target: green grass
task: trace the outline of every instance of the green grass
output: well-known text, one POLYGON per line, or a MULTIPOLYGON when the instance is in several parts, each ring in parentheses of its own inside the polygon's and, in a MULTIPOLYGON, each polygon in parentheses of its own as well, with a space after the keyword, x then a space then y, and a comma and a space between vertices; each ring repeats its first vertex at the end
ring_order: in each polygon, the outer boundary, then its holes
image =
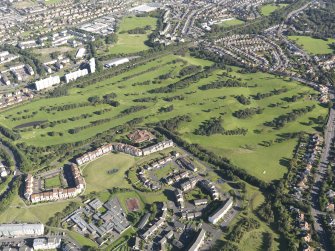
POLYGON ((83 174, 85 178, 86 184, 86 193, 104 191, 113 187, 126 188, 130 188, 131 186, 125 179, 125 172, 131 167, 135 164, 134 158, 130 156, 125 154, 120 153, 118 154, 108 154, 90 163, 83 167, 83 174), (118 169, 118 172, 111 174, 106 173, 113 169, 118 169))
POLYGON ((45 3, 47 5, 59 3, 63 1, 64 0, 46 0, 45 3))
POLYGON ((129 17, 125 17, 120 24, 120 27, 118 33, 118 39, 117 43, 109 48, 108 53, 109 54, 133 53, 149 49, 149 47, 144 43, 148 39, 148 35, 155 29, 156 25, 156 18, 148 17, 141 17, 131 16, 129 17), (148 25, 153 29, 145 34, 128 34, 127 31, 138 27, 142 28, 148 25))
MULTIPOLYGON (((181 62, 170 63, 174 60, 182 58, 188 64, 208 66, 211 62, 190 57, 183 57, 172 55, 168 55, 139 66, 112 78, 100 82, 81 89, 71 88, 68 96, 57 97, 52 99, 52 106, 84 102, 91 96, 97 95, 101 97, 107 93, 115 92, 120 105, 101 115, 97 115, 92 112, 112 107, 105 104, 93 105, 75 109, 50 113, 39 110, 43 106, 51 106, 50 99, 38 99, 24 105, 0 113, 0 124, 12 128, 23 123, 40 120, 56 121, 88 113, 94 115, 91 117, 54 125, 54 127, 40 128, 20 133, 22 137, 18 142, 24 142, 28 145, 39 146, 45 146, 64 143, 72 143, 92 137, 99 133, 138 117, 145 117, 143 124, 161 121, 180 115, 189 115, 192 119, 192 123, 183 123, 178 130, 182 138, 189 142, 199 144, 221 156, 229 158, 236 165, 246 170, 251 174, 263 180, 268 181, 281 178, 287 170, 286 159, 291 157, 296 141, 290 140, 279 143, 274 143, 269 147, 262 146, 262 141, 275 141, 281 134, 304 131, 309 132, 315 132, 314 125, 310 126, 305 123, 321 115, 326 116, 327 109, 320 107, 316 100, 303 99, 291 103, 281 100, 301 92, 317 93, 313 90, 301 84, 269 74, 260 72, 243 74, 238 72, 238 68, 233 67, 229 74, 251 85, 258 84, 255 88, 226 88, 202 91, 197 88, 201 85, 206 84, 221 78, 223 70, 216 70, 206 78, 192 84, 185 89, 179 89, 172 93, 150 94, 148 90, 167 85, 176 82, 180 79, 178 73, 186 64, 181 62), (247 136, 233 136, 221 135, 203 136, 195 135, 194 132, 202 122, 212 117, 222 116, 223 113, 223 127, 228 130, 240 127, 248 129, 247 136), (270 121, 276 117, 307 105, 316 105, 316 109, 311 112, 300 117, 279 130, 264 126, 264 123, 270 121), (245 106, 236 101, 234 96, 242 94, 246 96, 267 92, 284 87, 288 88, 288 92, 260 100, 253 100, 249 106, 245 106), (231 114, 236 110, 258 106, 264 108, 263 113, 256 115, 250 119, 237 119, 231 114), (93 121, 106 118, 113 118, 109 122, 83 130, 75 134, 68 133, 69 129, 89 124, 93 121), (166 113, 159 113, 159 108, 172 104, 163 100, 165 96, 184 95, 184 100, 173 100, 174 111, 166 113), (134 105, 146 105, 147 109, 120 118, 116 117, 121 111, 134 105), (132 84, 157 79, 159 75, 171 73, 175 78, 163 80, 159 83, 141 86, 132 84), (157 97, 157 102, 137 103, 132 100, 140 97, 157 97), (62 132, 64 136, 48 136, 49 131, 62 132), (34 117, 22 120, 22 115, 30 115, 34 111, 38 112, 34 117), (283 105, 274 108, 268 107, 271 103, 283 102, 283 105), (157 66, 158 69, 143 73, 157 66), (138 74, 126 80, 122 78, 138 74), (226 99, 219 99, 223 95, 226 99), (24 113, 25 108, 30 111, 24 113)), ((153 158, 160 157, 162 153, 158 153, 151 156, 134 160, 130 156, 122 155, 109 155, 87 165, 84 170, 87 181, 87 192, 100 191, 116 186, 127 187, 131 186, 122 179, 126 170, 136 162, 139 165, 153 158), (115 175, 106 175, 107 171, 114 168, 121 169, 115 175)))
POLYGON ((265 16, 268 16, 275 11, 279 9, 287 6, 289 4, 266 4, 261 7, 261 14, 265 16))
POLYGON ((22 199, 17 196, 8 208, 4 212, 0 212, 0 223, 24 222, 35 223, 37 222, 46 223, 50 217, 54 217, 55 213, 60 212, 73 200, 61 201, 49 203, 42 203, 30 206, 26 206, 22 199))
POLYGON ((320 39, 313 38, 308 36, 288 36, 289 39, 297 43, 297 45, 301 46, 306 52, 313 54, 328 54, 333 53, 333 51, 330 46, 333 43, 335 43, 335 39, 333 39, 329 38, 327 41, 320 39))
POLYGON ((86 246, 93 247, 97 248, 97 244, 88 238, 87 238, 76 232, 72 231, 67 231, 67 232, 70 237, 71 238, 78 242, 81 246, 86 246))
POLYGON ((51 178, 46 179, 45 182, 45 187, 48 189, 56 187, 61 187, 61 183, 59 175, 58 175, 56 176, 55 176, 51 178))
POLYGON ((159 169, 153 170, 153 172, 155 175, 159 180, 165 177, 167 177, 168 174, 174 170, 175 170, 175 166, 171 164, 165 166, 164 167, 159 169))
POLYGON ((227 20, 220 23, 218 25, 226 28, 229 27, 237 25, 244 24, 244 21, 237 19, 230 19, 232 20, 227 20))

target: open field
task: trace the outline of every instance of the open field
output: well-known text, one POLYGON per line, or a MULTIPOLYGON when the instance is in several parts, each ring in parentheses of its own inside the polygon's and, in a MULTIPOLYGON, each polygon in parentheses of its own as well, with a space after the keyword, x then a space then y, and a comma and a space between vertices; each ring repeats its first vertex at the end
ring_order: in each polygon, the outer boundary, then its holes
POLYGON ((328 54, 333 52, 334 51, 330 48, 330 44, 334 43, 335 39, 333 39, 329 38, 327 41, 320 39, 313 38, 308 36, 288 36, 289 39, 296 42, 297 44, 298 45, 302 47, 306 52, 313 54, 328 54))
POLYGON ((77 50, 76 48, 72 48, 68 46, 60 46, 60 47, 42 48, 36 48, 32 50, 33 52, 33 53, 37 54, 39 59, 43 62, 46 62, 52 60, 50 56, 51 53, 58 52, 62 54, 68 53, 75 54, 77 50))
POLYGON ((217 25, 224 27, 229 27, 241 24, 245 23, 244 22, 244 21, 237 19, 230 19, 232 20, 227 20, 220 23, 217 25))
POLYGON ((282 8, 288 5, 286 4, 266 4, 261 7, 261 14, 265 16, 269 16, 272 13, 278 9, 282 8))
MULTIPOLYGON (((21 198, 17 196, 10 206, 4 212, 0 212, 0 222, 2 223, 25 222, 29 222, 34 223, 39 222, 46 223, 50 217, 53 217, 56 213, 61 211, 73 200, 61 201, 49 203, 44 203, 28 206, 25 205, 21 198)), ((78 199, 73 199, 76 200, 78 199)))
POLYGON ((145 45, 145 41, 148 39, 148 35, 155 29, 156 25, 156 18, 148 17, 142 17, 131 16, 123 18, 119 26, 118 35, 118 40, 116 44, 111 46, 108 51, 109 54, 133 53, 149 49, 148 45, 145 45), (137 28, 143 28, 148 25, 151 26, 151 30, 144 34, 128 34, 127 31, 137 28))
MULTIPOLYGON (((55 144, 74 142, 88 138, 135 118, 143 117, 143 124, 157 122, 181 115, 190 115, 192 123, 183 122, 177 130, 183 138, 189 142, 197 143, 219 155, 227 157, 235 164, 245 169, 251 174, 266 181, 281 178, 286 171, 287 158, 291 157, 296 141, 284 139, 280 144, 277 139, 282 139, 284 134, 304 131, 313 133, 318 125, 313 122, 319 115, 326 117, 327 109, 321 107, 314 99, 310 99, 309 95, 317 94, 314 90, 299 83, 264 73, 240 73, 238 68, 234 67, 228 72, 219 68, 210 73, 208 77, 199 80, 183 89, 177 89, 169 93, 150 93, 149 90, 164 87, 181 79, 179 71, 189 65, 209 66, 211 62, 190 57, 183 57, 171 55, 159 58, 130 70, 117 76, 83 88, 73 88, 69 90, 69 95, 50 99, 40 99, 4 112, 0 116, 0 124, 12 129, 16 126, 33 121, 46 120, 57 123, 52 127, 31 129, 20 132, 22 138, 18 142, 24 142, 29 145, 44 146, 55 144), (248 130, 245 136, 216 134, 209 136, 195 135, 195 131, 206 120, 219 116, 223 118, 222 125, 225 130, 233 130, 237 128, 244 128, 248 130), (263 124, 299 108, 304 108, 315 104, 315 109, 298 117, 295 121, 287 123, 283 128, 275 129, 263 124), (237 79, 241 82, 246 82, 249 87, 225 87, 217 89, 200 90, 200 86, 217 80, 237 79), (91 104, 87 102, 88 98, 95 95, 100 97, 112 92, 117 95, 116 99, 121 105, 117 107, 112 107, 106 104, 91 104), (252 118, 240 119, 232 115, 236 111, 242 109, 259 107, 263 109, 262 114, 255 114, 252 118), (258 100, 251 96, 260 93, 267 93, 280 88, 287 88, 286 92, 258 100), (70 129, 90 124, 94 121, 110 118, 106 122, 83 129, 76 133, 69 133, 70 129), (145 106, 144 110, 127 114, 122 116, 118 116, 122 111, 133 106, 145 106), (85 106, 73 109, 47 111, 55 107, 61 107, 67 104, 85 104, 85 106), (238 102, 234 96, 242 94, 250 99, 250 105, 244 105, 238 102), (306 93, 303 98, 292 101, 286 101, 291 97, 300 93, 306 93), (173 110, 169 112, 160 112, 160 108, 173 105, 173 110), (156 99, 143 102, 133 101, 143 97, 156 99), (181 100, 166 101, 166 97, 174 97, 181 96, 181 100), (158 78, 168 72, 171 77, 164 79, 158 78), (69 118, 82 115, 90 115, 74 120, 69 118), (97 112, 105 109, 108 111, 99 115, 97 112), (272 142, 267 147, 264 142, 272 142)), ((106 171, 115 168, 120 168, 115 177, 123 176, 125 171, 135 162, 124 155, 119 155, 113 161, 114 155, 109 155, 87 165, 84 171, 88 183, 87 192, 93 191, 93 187, 99 191, 112 187, 130 185, 106 175, 106 171), (113 165, 104 163, 105 158, 110 159, 113 165), (96 173, 98 167, 102 172, 96 173)))
POLYGON ((97 244, 88 238, 87 238, 80 234, 74 231, 66 231, 70 237, 71 238, 78 242, 80 245, 85 246, 93 247, 97 248, 97 244))
POLYGON ((120 153, 118 154, 109 154, 102 157, 90 163, 83 167, 83 173, 87 185, 86 190, 86 194, 94 191, 98 192, 115 187, 124 188, 129 188, 132 186, 124 179, 126 171, 135 164, 134 158, 130 156, 125 154, 120 153), (109 174, 107 172, 113 169, 118 169, 117 173, 109 174))

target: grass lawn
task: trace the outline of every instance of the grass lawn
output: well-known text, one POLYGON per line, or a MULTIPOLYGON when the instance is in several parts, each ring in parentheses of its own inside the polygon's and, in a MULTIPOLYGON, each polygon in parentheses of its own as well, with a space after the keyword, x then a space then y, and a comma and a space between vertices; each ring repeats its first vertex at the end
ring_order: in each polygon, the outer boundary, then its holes
POLYGON ((265 16, 268 16, 272 13, 278 9, 282 8, 287 6, 287 4, 266 4, 261 7, 261 14, 265 16))
POLYGON ((122 54, 133 53, 149 49, 148 45, 145 45, 145 41, 148 39, 148 35, 155 29, 156 25, 156 18, 148 17, 143 17, 130 16, 122 19, 118 33, 118 39, 117 43, 109 48, 108 53, 111 54, 122 54), (153 29, 145 34, 128 34, 127 31, 131 30, 138 27, 142 28, 148 25, 153 29))
POLYGON ((237 25, 244 24, 244 21, 237 19, 230 19, 232 20, 227 20, 220 23, 218 25, 227 28, 225 27, 229 27, 237 25))
POLYGON ((72 48, 68 46, 60 46, 60 47, 42 48, 37 48, 33 49, 33 53, 37 54, 39 59, 43 62, 49 61, 52 60, 50 56, 51 53, 55 52, 59 52, 62 54, 69 52, 73 54, 75 54, 77 49, 76 48, 72 48))
POLYGON ((313 38, 308 36, 288 36, 289 39, 295 42, 300 46, 307 52, 313 54, 329 54, 333 52, 334 51, 330 48, 330 44, 335 43, 335 39, 332 39, 330 37, 327 41, 320 39, 313 38))
POLYGON ((71 238, 78 242, 81 246, 88 246, 97 248, 97 244, 88 238, 85 237, 78 233, 74 231, 66 231, 70 237, 71 238))
POLYGON ((85 178, 86 184, 86 189, 85 193, 89 193, 94 191, 98 192, 106 190, 114 187, 125 188, 130 188, 131 186, 125 179, 125 172, 131 167, 135 164, 135 159, 129 155, 121 153, 117 154, 110 153, 90 163, 83 167, 83 174, 85 178), (113 169, 118 169, 117 173, 109 174, 107 172, 113 169))
POLYGON ((61 183, 59 175, 55 176, 51 178, 46 179, 45 182, 45 188, 49 189, 52 188, 57 187, 61 187, 61 183))
POLYGON ((159 180, 165 177, 174 170, 176 169, 174 165, 170 164, 167 165, 162 168, 153 170, 153 172, 155 175, 159 180))
POLYGON ((25 205, 21 198, 17 196, 8 208, 4 212, 0 212, 0 223, 24 222, 33 223, 40 222, 45 224, 49 218, 54 216, 58 212, 62 211, 72 200, 54 202, 50 203, 44 203, 28 206, 25 205))
MULTIPOLYGON (((239 68, 233 67, 228 73, 231 78, 240 79, 252 87, 238 87, 204 90, 200 90, 199 86, 219 80, 226 80, 226 70, 218 69, 184 89, 178 89, 171 93, 148 93, 152 89, 165 86, 180 80, 179 71, 188 65, 209 66, 211 62, 188 57, 171 55, 157 58, 112 78, 88 86, 84 88, 69 88, 69 95, 53 98, 51 104, 49 99, 37 99, 27 104, 10 109, 0 114, 0 124, 11 129, 24 123, 42 120, 47 120, 51 122, 66 120, 66 123, 56 123, 55 127, 37 128, 30 131, 19 132, 22 138, 16 142, 24 142, 28 145, 39 146, 45 146, 64 143, 71 143, 86 139, 135 118, 144 118, 142 125, 149 123, 154 123, 181 115, 190 115, 192 123, 183 123, 178 127, 178 132, 183 139, 191 143, 196 143, 221 156, 229 158, 236 165, 246 170, 251 174, 266 181, 270 181, 281 178, 287 170, 287 158, 291 157, 296 140, 287 140, 280 143, 274 141, 284 134, 304 131, 313 133, 317 124, 306 124, 320 115, 326 117, 327 109, 320 106, 316 100, 309 99, 307 94, 305 98, 290 102, 284 100, 300 93, 316 94, 314 90, 300 83, 262 72, 252 73, 238 73, 239 68), (233 136, 217 134, 209 136, 197 135, 193 133, 203 121, 220 116, 224 117, 222 125, 226 131, 238 128, 244 128, 248 130, 246 136, 233 136), (47 112, 40 107, 50 108, 66 104, 81 103, 86 102, 89 97, 96 95, 101 97, 106 94, 112 92, 117 94, 116 99, 121 105, 112 108, 106 104, 91 105, 74 109, 47 112), (277 130, 263 124, 279 116, 306 106, 315 105, 315 109, 277 130), (249 97, 258 93, 266 93, 285 87, 289 91, 260 100, 251 98, 251 105, 241 105, 234 96, 242 94, 249 97), (260 107, 264 109, 262 114, 257 114, 248 119, 239 119, 233 116, 234 112, 249 107, 260 107), (70 129, 90 124, 94 121, 103 119, 112 119, 104 123, 80 131, 74 134, 69 133, 70 129), (147 109, 124 116, 118 117, 119 113, 130 106, 144 105, 147 109), (156 98, 156 101, 139 103, 133 100, 145 97, 156 98), (78 116, 89 114, 90 116, 73 121, 69 119, 74 113, 78 116), (159 112, 160 108, 173 104, 173 110, 169 112, 159 112), (183 100, 165 101, 165 97, 183 96, 183 100), (160 75, 171 74, 172 78, 164 79, 159 79, 160 75), (64 135, 49 136, 48 132, 60 132, 64 135), (99 115, 95 113, 104 109, 110 109, 106 112, 99 115), (264 146, 265 141, 274 143, 269 146, 264 146), (149 84, 145 85, 138 84, 149 80, 149 84), (269 106, 275 103, 282 103, 275 107, 269 106)), ((161 157, 172 149, 168 149, 162 152, 136 159, 126 155, 108 155, 88 164, 84 169, 84 173, 87 183, 87 192, 96 191, 102 191, 112 187, 131 187, 123 178, 126 170, 135 164, 140 165, 154 158, 161 157), (115 174, 107 175, 107 171, 116 168, 120 170, 115 174)))
POLYGON ((59 3, 65 0, 46 0, 45 3, 47 5, 59 3))

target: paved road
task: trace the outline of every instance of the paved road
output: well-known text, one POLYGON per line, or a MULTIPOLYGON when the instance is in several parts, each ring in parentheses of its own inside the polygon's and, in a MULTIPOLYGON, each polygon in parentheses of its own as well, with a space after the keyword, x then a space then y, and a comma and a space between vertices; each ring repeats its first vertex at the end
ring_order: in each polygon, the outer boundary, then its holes
MULTIPOLYGON (((331 143, 335 135, 335 110, 332 108, 330 111, 328 120, 327 127, 324 134, 324 140, 325 138, 324 147, 321 155, 320 162, 317 172, 315 176, 315 182, 312 188, 311 199, 312 208, 311 212, 314 219, 314 227, 320 239, 321 249, 324 250, 331 250, 329 247, 329 241, 321 223, 321 216, 325 214, 320 211, 319 202, 319 192, 322 185, 325 181, 327 176, 327 168, 330 149, 331 143)), ((331 99, 334 99, 334 94, 331 94, 331 99)))

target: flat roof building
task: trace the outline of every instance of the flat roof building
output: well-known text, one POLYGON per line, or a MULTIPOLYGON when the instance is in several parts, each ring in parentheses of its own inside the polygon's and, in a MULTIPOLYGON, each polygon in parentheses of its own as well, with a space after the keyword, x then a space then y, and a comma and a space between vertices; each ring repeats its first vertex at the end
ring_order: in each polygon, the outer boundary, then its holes
POLYGON ((51 77, 40 80, 35 82, 35 87, 37 91, 47 88, 51 87, 52 86, 60 83, 60 77, 58 76, 51 76, 51 77))
POLYGON ((44 225, 42 224, 0 224, 0 237, 9 237, 28 236, 34 236, 43 235, 44 233, 44 225))
POLYGON ((214 224, 215 224, 223 217, 224 217, 227 212, 232 208, 233 204, 233 199, 231 196, 226 203, 213 214, 210 217, 209 215, 208 221, 214 224))
POLYGON ((202 245, 204 240, 206 236, 206 231, 202 229, 201 230, 197 237, 195 241, 192 245, 188 250, 189 251, 198 251, 202 245))

